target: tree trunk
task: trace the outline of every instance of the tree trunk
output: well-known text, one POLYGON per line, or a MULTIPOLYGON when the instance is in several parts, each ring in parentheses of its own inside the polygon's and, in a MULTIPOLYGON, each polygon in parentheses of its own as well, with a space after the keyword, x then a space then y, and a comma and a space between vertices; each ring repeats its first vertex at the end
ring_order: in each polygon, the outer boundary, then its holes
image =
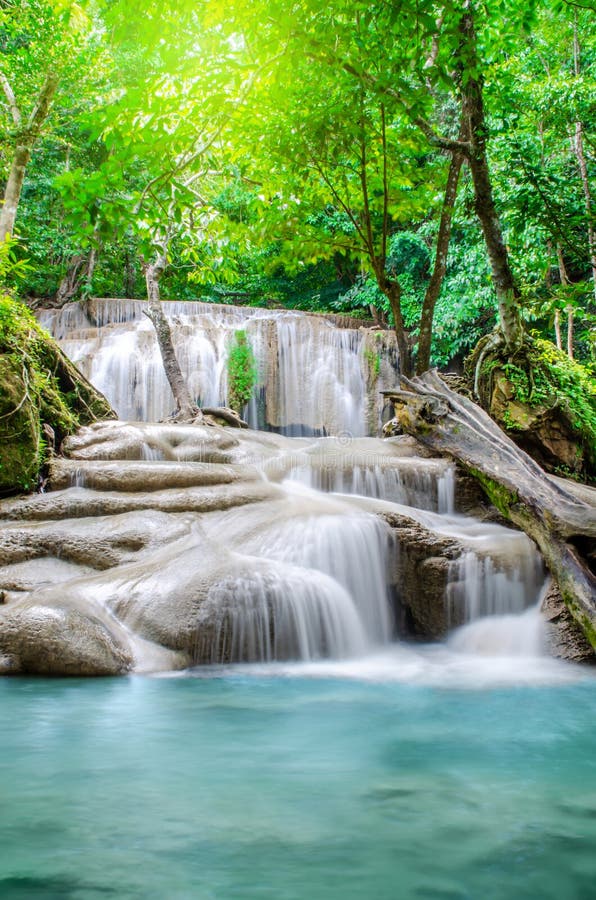
POLYGON ((0 212, 0 242, 4 242, 6 238, 12 235, 26 170, 34 146, 39 136, 44 123, 48 116, 51 104, 58 85, 58 75, 51 71, 47 76, 38 96, 37 102, 26 125, 19 134, 11 167, 5 189, 2 208, 0 212))
POLYGON ((572 308, 567 308, 567 353, 570 359, 574 359, 573 343, 574 335, 574 313, 572 308))
POLYGON ((594 539, 596 535, 596 493, 593 489, 547 475, 534 461, 508 438, 484 411, 470 400, 451 391, 434 371, 412 380, 402 378, 402 389, 389 393, 402 428, 432 450, 450 456, 459 462, 479 481, 489 498, 503 515, 535 541, 570 611, 596 649, 596 578, 594 572, 594 539))
POLYGON ((192 399, 175 353, 169 322, 164 314, 160 299, 159 280, 165 268, 166 260, 165 251, 159 255, 154 263, 145 265, 145 275, 149 308, 145 313, 153 323, 156 333, 165 373, 177 406, 177 419, 187 421, 203 418, 200 411, 192 399))
POLYGON ((71 259, 67 271, 60 284, 51 305, 56 308, 61 308, 67 303, 72 301, 84 287, 89 289, 97 261, 98 249, 94 245, 87 255, 79 254, 71 259))
POLYGON ((394 320, 394 324, 399 354, 399 370, 401 374, 408 375, 412 374, 412 360, 411 347, 408 335, 405 330, 401 308, 401 288, 398 281, 387 278, 384 272, 377 272, 377 282, 381 291, 388 297, 394 320))
POLYGON ((504 241, 499 217, 495 206, 487 154, 487 143, 488 131, 484 113, 482 77, 480 73, 480 61, 478 57, 473 13, 471 3, 466 2, 466 11, 461 20, 462 50, 465 62, 461 80, 462 114, 468 122, 470 147, 468 157, 474 186, 475 200, 475 210, 481 225, 491 266, 493 282, 498 302, 500 328, 508 351, 512 354, 522 346, 524 333, 519 306, 520 294, 511 271, 507 249, 504 241))
POLYGON ((124 270, 124 296, 132 299, 135 294, 136 278, 135 257, 132 251, 127 247, 125 251, 124 270))
MULTIPOLYGON (((441 289, 446 270, 452 220, 459 182, 460 173, 464 158, 463 153, 454 151, 451 156, 436 245, 433 271, 425 293, 421 313, 416 369, 417 374, 421 374, 429 368, 431 351, 434 311, 441 289)), ((460 140, 465 140, 467 136, 467 130, 463 121, 460 128, 460 140)))
POLYGON ((563 350, 561 329, 560 316, 560 310, 556 308, 554 316, 554 328, 556 345, 558 350, 561 351, 563 350))
MULTIPOLYGON (((570 306, 567 310, 567 351, 568 355, 572 360, 574 357, 573 347, 574 329, 574 323, 573 310, 570 306)), ((561 245, 557 243, 557 254, 559 273, 561 285, 567 287, 570 283, 565 264, 561 245)), ((563 350, 560 329, 560 315, 558 309, 555 314, 555 328, 557 344, 558 349, 563 350)))
POLYGON ((82 254, 78 254, 71 259, 66 272, 59 285, 51 305, 56 308, 60 308, 73 299, 76 295, 79 289, 81 281, 81 270, 85 261, 85 256, 82 254))

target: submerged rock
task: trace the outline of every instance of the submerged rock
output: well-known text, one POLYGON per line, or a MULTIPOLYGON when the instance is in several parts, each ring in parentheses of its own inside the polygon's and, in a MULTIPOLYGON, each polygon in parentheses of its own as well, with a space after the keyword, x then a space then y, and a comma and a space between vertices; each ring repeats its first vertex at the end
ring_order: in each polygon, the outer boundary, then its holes
POLYGON ((462 604, 449 596, 448 588, 452 562, 462 556, 466 549, 462 543, 452 538, 439 535, 413 519, 388 513, 385 518, 391 526, 398 544, 398 550, 391 579, 395 592, 398 619, 402 636, 430 640, 442 640, 451 629, 465 622, 465 611, 462 604))

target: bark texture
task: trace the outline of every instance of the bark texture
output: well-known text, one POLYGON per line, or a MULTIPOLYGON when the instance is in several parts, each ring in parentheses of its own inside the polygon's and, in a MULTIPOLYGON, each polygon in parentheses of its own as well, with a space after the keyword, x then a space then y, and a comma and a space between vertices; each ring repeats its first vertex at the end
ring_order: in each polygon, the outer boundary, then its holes
POLYGON ((412 375, 412 358, 411 345, 408 333, 405 329, 401 307, 401 286, 397 280, 388 278, 385 274, 383 269, 376 272, 377 283, 380 289, 388 298, 394 319, 394 325, 399 354, 399 372, 405 375, 412 375))
MULTIPOLYGON (((441 289, 446 270, 451 231, 452 220, 464 155, 462 151, 454 151, 451 156, 437 239, 433 271, 425 293, 421 313, 419 338, 416 365, 416 373, 421 374, 429 369, 430 363, 434 311, 441 289)), ((460 140, 465 140, 467 136, 467 124, 463 120, 460 129, 460 140)))
POLYGON ((98 252, 97 247, 93 246, 88 254, 78 254, 71 259, 66 273, 61 282, 50 306, 60 308, 75 298, 86 285, 89 291, 97 260, 98 252))
POLYGON ((145 273, 148 301, 148 308, 146 314, 153 324, 155 329, 165 373, 177 406, 177 419, 187 421, 202 418, 202 414, 192 399, 178 361, 173 344, 171 331, 169 323, 163 311, 160 299, 159 280, 165 268, 166 259, 165 250, 154 262, 145 266, 145 273))
POLYGON ((506 518, 526 532, 537 544, 569 610, 596 649, 596 491, 546 474, 534 461, 508 438, 484 411, 470 400, 451 391, 433 370, 412 380, 402 378, 402 389, 389 393, 402 429, 433 450, 456 459, 480 482, 488 497, 506 518))
POLYGON ((507 350, 513 353, 522 346, 524 332, 519 307, 520 295, 512 273, 493 194, 487 151, 488 129, 484 113, 482 76, 475 74, 480 72, 480 61, 478 57, 473 13, 469 1, 461 21, 462 51, 466 61, 462 79, 461 96, 463 116, 469 126, 469 148, 467 155, 473 180, 475 197, 475 210, 481 225, 490 262, 494 287, 497 297, 501 330, 507 350))

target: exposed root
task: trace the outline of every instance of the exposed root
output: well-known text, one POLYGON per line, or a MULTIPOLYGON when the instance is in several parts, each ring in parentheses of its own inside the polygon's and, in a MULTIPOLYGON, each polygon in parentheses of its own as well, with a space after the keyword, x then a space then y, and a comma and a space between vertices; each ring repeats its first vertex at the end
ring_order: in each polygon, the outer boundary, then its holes
MULTIPOLYGON (((232 409, 225 407, 219 407, 215 408, 203 408, 202 411, 203 415, 215 419, 221 419, 231 426, 238 428, 249 428, 248 423, 239 417, 239 415, 232 409)), ((210 422, 206 421, 206 424, 219 424, 216 422, 210 422)))

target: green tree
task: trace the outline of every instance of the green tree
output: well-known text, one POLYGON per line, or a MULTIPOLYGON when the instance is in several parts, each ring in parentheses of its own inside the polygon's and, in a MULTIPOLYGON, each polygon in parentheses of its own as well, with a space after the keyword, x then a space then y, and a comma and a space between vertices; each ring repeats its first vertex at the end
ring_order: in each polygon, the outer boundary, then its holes
POLYGON ((0 242, 13 233, 26 172, 34 149, 48 120, 53 102, 60 83, 75 71, 92 32, 91 23, 76 3, 45 0, 29 0, 25 5, 8 0, 0 9, 0 41, 3 51, 0 63, 0 84, 5 100, 3 110, 8 138, 2 145, 2 168, 7 173, 0 216, 0 242))

